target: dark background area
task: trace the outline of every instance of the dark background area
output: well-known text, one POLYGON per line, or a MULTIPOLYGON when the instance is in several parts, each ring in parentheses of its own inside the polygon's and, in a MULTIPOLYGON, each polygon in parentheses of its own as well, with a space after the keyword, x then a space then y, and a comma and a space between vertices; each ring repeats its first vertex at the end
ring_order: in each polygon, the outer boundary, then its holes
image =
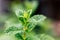
POLYGON ((42 14, 48 17, 49 18, 50 18, 54 20, 60 20, 60 0, 38 0, 39 2, 39 4, 35 12, 35 14, 42 14))
POLYGON ((56 20, 60 20, 60 0, 39 0, 39 5, 37 9, 36 13, 39 13, 45 15, 50 18, 56 20))

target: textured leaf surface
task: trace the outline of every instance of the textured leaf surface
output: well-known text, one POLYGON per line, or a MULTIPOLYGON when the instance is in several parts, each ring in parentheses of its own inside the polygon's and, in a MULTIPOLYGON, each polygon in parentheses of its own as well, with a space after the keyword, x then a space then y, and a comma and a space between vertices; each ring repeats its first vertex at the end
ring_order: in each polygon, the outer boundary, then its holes
POLYGON ((31 22, 38 23, 38 22, 42 22, 47 18, 45 16, 41 15, 36 15, 32 17, 28 20, 31 22))
POLYGON ((28 30, 27 31, 29 32, 33 30, 36 25, 35 23, 29 22, 27 25, 28 30))

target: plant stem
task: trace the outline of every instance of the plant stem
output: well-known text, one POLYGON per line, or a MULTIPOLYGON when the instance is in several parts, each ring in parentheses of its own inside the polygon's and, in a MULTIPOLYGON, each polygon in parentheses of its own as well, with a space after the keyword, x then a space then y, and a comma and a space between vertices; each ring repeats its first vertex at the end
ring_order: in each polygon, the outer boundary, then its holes
POLYGON ((23 39, 25 40, 26 38, 26 33, 27 27, 24 27, 23 30, 24 30, 23 39))

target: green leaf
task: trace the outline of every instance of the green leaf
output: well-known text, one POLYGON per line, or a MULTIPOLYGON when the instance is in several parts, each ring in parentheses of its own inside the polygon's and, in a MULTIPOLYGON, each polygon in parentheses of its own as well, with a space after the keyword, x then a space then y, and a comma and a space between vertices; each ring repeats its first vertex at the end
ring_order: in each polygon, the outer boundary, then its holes
POLYGON ((23 25, 17 21, 17 22, 14 21, 13 23, 13 20, 7 20, 5 24, 5 32, 9 32, 13 31, 22 30, 23 29, 23 25))
POLYGON ((29 32, 33 30, 36 25, 36 24, 29 22, 27 25, 28 30, 27 31, 29 32))
POLYGON ((26 33, 23 29, 22 31, 15 34, 15 37, 19 38, 17 39, 22 39, 23 40, 27 38, 27 31, 26 33))
POLYGON ((35 26, 41 22, 42 22, 47 18, 45 16, 41 15, 36 15, 32 17, 27 21, 29 22, 27 26, 29 31, 31 31, 35 26))
POLYGON ((12 26, 13 27, 8 27, 10 28, 6 29, 6 33, 13 31, 21 30, 16 27, 12 26))
POLYGON ((13 2, 11 8, 11 10, 15 13, 17 17, 23 16, 23 12, 24 8, 22 4, 13 2))
POLYGON ((23 24, 25 24, 25 21, 28 20, 22 17, 19 17, 19 21, 23 24))
POLYGON ((27 21, 34 23, 38 23, 38 24, 42 22, 46 19, 46 17, 42 15, 36 15, 32 17, 27 21))
POLYGON ((18 40, 19 39, 23 40, 23 38, 20 33, 16 33, 15 36, 18 40))

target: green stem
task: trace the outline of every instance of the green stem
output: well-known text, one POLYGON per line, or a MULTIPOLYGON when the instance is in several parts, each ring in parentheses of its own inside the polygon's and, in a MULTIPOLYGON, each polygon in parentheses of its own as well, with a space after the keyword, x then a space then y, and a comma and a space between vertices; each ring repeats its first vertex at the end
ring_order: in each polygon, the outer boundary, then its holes
POLYGON ((25 22, 25 25, 23 29, 24 30, 23 39, 26 40, 26 35, 27 25, 26 27, 27 22, 25 22))

